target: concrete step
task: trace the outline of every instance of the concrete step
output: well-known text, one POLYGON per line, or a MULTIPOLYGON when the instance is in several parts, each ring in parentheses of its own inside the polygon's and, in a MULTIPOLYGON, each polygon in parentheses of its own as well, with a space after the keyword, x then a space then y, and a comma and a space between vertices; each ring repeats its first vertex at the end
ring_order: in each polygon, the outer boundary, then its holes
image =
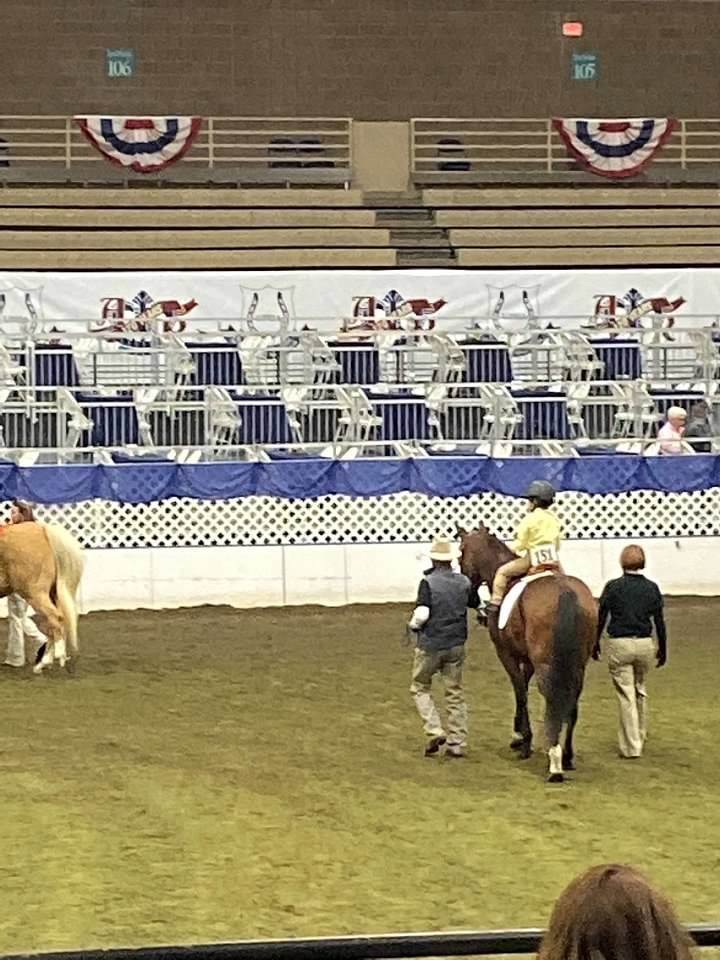
POLYGON ((403 193, 367 192, 363 194, 364 205, 371 208, 390 208, 395 209, 411 207, 422 208, 422 202, 421 194, 415 191, 403 193))
POLYGON ((398 249, 397 260, 398 267, 424 267, 453 268, 457 266, 454 252, 449 248, 414 247, 398 249))
POLYGON ((434 212, 425 208, 411 208, 401 209, 394 208, 390 209, 377 209, 376 214, 376 225, 388 228, 411 226, 434 226, 435 222, 434 212))
POLYGON ((410 229, 406 230, 390 230, 390 245, 400 248, 426 247, 451 250, 451 246, 446 232, 438 228, 429 228, 425 230, 410 229))

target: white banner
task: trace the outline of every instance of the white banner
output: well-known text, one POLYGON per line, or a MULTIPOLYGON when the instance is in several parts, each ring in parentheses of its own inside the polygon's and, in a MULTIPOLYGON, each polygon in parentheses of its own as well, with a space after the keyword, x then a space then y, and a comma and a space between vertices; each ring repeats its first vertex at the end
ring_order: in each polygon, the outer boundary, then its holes
POLYGON ((462 270, 351 271, 202 271, 57 273, 0 273, 0 328, 7 336, 15 329, 45 331, 141 330, 155 324, 167 329, 205 332, 233 330, 275 333, 311 327, 326 335, 363 336, 374 330, 434 330, 446 333, 475 327, 490 332, 517 332, 553 325, 566 328, 608 327, 608 316, 616 316, 621 327, 711 326, 720 313, 720 269, 639 269, 607 270, 466 271, 462 270))

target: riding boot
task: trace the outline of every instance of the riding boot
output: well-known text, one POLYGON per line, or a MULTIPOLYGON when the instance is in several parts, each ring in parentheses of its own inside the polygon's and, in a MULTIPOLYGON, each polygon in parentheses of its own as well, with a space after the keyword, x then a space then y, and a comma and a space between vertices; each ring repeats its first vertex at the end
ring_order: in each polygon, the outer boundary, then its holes
POLYGON ((499 609, 499 604, 490 600, 488 601, 482 601, 480 606, 476 609, 477 622, 482 626, 487 626, 488 622, 488 615, 490 611, 499 609))
POLYGON ((491 637, 495 641, 499 636, 499 623, 498 625, 500 605, 491 602, 486 605, 486 624, 491 637))

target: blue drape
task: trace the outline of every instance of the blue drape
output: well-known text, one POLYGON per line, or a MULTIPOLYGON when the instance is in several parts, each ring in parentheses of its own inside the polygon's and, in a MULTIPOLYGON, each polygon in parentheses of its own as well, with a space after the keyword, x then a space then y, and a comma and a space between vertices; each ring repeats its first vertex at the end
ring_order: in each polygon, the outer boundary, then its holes
POLYGON ((0 463, 0 499, 25 498, 37 503, 66 503, 98 498, 131 503, 144 503, 171 497, 223 499, 257 495, 292 498, 309 498, 332 494, 372 496, 408 491, 438 496, 460 496, 491 491, 506 495, 522 496, 533 479, 548 479, 559 491, 571 490, 597 494, 610 494, 640 489, 673 492, 695 491, 720 486, 720 457, 707 455, 663 456, 646 458, 630 455, 606 455, 583 458, 521 458, 495 459, 473 456, 412 459, 381 458, 339 461, 308 457, 261 463, 228 462, 181 465, 168 461, 127 462, 110 465, 77 465, 20 467, 10 463, 0 463))

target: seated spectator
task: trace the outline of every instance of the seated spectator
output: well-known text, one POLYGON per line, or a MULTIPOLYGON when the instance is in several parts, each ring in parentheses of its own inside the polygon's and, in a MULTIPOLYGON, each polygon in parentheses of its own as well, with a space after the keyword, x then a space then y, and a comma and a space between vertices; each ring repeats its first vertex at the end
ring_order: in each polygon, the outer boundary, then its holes
POLYGON ((658 433, 659 446, 661 454, 679 454, 683 452, 682 443, 687 417, 686 410, 677 406, 671 406, 668 410, 666 416, 666 422, 658 433))
POLYGON ((691 446, 696 453, 709 453, 711 449, 710 437, 712 436, 713 430, 709 417, 708 407, 705 401, 698 401, 691 406, 687 425, 683 434, 683 439, 689 440, 691 446), (704 440, 690 440, 690 438, 704 438, 704 440))
POLYGON ((558 899, 552 912, 549 927, 538 954, 538 960, 666 960, 691 960, 693 955, 691 938, 679 923, 671 903, 639 873, 629 866, 606 864, 593 867, 572 881, 558 899))

